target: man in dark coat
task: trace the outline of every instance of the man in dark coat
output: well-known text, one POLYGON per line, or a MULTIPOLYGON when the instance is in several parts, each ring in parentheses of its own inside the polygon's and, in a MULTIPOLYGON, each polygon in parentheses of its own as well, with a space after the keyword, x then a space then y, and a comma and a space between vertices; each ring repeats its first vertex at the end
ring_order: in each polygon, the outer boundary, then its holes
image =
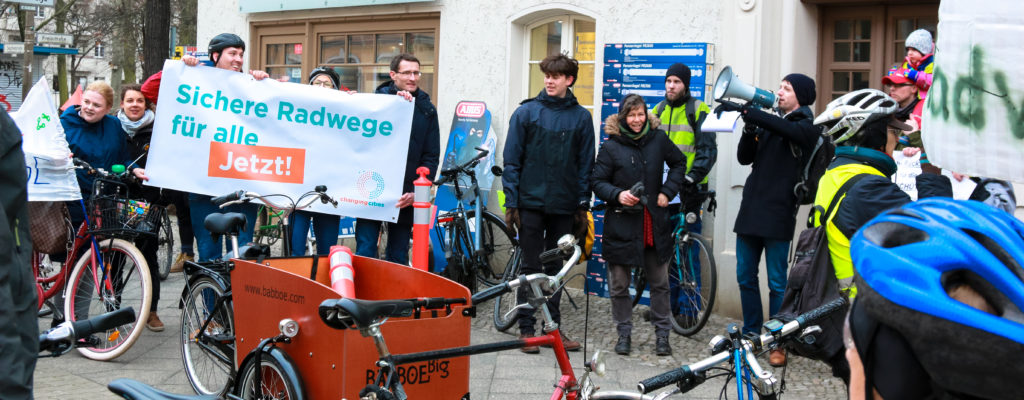
MULTIPOLYGON (((375 93, 399 95, 408 100, 415 102, 403 188, 403 194, 395 206, 401 209, 397 223, 388 223, 388 235, 385 257, 387 261, 405 265, 409 262, 408 254, 412 228, 413 181, 417 179, 416 169, 421 166, 429 169, 428 178, 433 178, 439 163, 440 149, 439 123, 436 109, 430 101, 430 95, 419 88, 418 83, 421 75, 419 59, 410 54, 404 53, 395 57, 390 64, 390 74, 391 80, 378 86, 375 93)), ((356 224, 357 255, 376 258, 378 254, 378 241, 382 222, 359 218, 356 224)))
MULTIPOLYGON (((762 251, 765 255, 769 290, 769 315, 775 314, 781 305, 787 281, 787 259, 789 246, 794 230, 798 203, 793 190, 802 167, 802 155, 810 151, 820 134, 820 129, 812 124, 814 116, 809 107, 816 100, 814 80, 805 75, 796 73, 785 76, 776 95, 778 99, 777 116, 748 105, 739 110, 746 124, 738 146, 737 158, 741 165, 753 165, 743 189, 743 195, 734 230, 736 234, 737 274, 744 320, 743 333, 760 333, 763 317, 763 312, 758 280, 758 272, 762 251)), ((774 364, 785 363, 785 355, 780 351, 771 353, 770 362, 774 364)))
MULTIPOLYGON (((576 81, 579 62, 564 55, 546 57, 539 65, 545 76, 545 88, 536 97, 523 101, 511 118, 503 154, 504 166, 502 182, 505 195, 506 221, 510 227, 519 230, 520 243, 523 253, 523 274, 542 272, 553 275, 562 267, 557 263, 541 266, 539 256, 545 248, 554 248, 559 237, 572 231, 574 225, 586 220, 591 195, 589 180, 594 161, 594 128, 591 114, 579 104, 569 87, 576 81)), ((532 310, 520 309, 519 322, 521 337, 532 337, 535 332, 536 319, 532 310)), ((560 292, 553 295, 548 304, 553 322, 560 323, 559 302, 560 292)), ((576 350, 581 347, 579 343, 562 337, 567 350, 576 350)), ((536 346, 527 346, 521 350, 528 353, 540 352, 536 346)), ((518 297, 520 302, 525 301, 525 291, 522 287, 518 297)))
POLYGON ((38 351, 37 298, 30 261, 32 245, 29 235, 29 226, 27 206, 27 175, 20 131, 5 110, 0 109, 0 397, 7 399, 32 399, 33 374, 38 351))

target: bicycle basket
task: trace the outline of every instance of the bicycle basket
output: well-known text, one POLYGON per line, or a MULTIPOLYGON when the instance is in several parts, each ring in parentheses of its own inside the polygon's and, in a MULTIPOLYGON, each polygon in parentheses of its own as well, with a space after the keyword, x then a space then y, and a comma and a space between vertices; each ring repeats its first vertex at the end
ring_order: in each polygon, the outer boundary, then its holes
POLYGON ((131 239, 135 238, 141 235, 156 236, 164 211, 164 207, 139 200, 131 200, 115 195, 100 195, 91 197, 88 203, 89 215, 89 225, 88 233, 95 235, 131 239))

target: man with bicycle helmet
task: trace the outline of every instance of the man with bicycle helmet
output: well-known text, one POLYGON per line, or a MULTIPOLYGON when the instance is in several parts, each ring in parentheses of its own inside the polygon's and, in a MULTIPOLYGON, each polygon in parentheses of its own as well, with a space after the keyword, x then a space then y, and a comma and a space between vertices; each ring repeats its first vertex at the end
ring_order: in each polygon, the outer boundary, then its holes
POLYGON ((926 199, 887 212, 870 221, 851 240, 851 249, 857 272, 856 283, 859 293, 851 308, 846 335, 847 356, 851 367, 850 399, 902 399, 949 398, 1024 399, 1024 387, 1018 382, 1024 375, 1024 266, 1024 224, 1009 214, 980 202, 943 199, 926 199))

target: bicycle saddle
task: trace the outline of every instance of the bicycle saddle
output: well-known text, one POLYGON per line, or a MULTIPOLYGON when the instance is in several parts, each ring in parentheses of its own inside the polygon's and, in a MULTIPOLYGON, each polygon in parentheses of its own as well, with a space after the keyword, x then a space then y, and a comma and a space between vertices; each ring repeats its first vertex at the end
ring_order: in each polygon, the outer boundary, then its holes
POLYGON ((223 234, 235 235, 244 230, 247 223, 246 215, 240 213, 233 212, 231 213, 213 213, 207 216, 204 221, 204 226, 211 234, 218 235, 225 235, 223 234))
POLYGON ((172 400, 217 400, 219 397, 206 395, 182 395, 164 392, 138 381, 125 378, 120 378, 113 381, 108 384, 108 389, 112 392, 126 399, 172 400))
POLYGON ((404 317, 411 316, 415 308, 412 302, 408 300, 383 300, 377 301, 343 298, 339 299, 330 299, 323 301, 319 307, 319 314, 323 322, 334 329, 344 329, 351 328, 355 329, 364 328, 383 318, 390 317, 404 317))

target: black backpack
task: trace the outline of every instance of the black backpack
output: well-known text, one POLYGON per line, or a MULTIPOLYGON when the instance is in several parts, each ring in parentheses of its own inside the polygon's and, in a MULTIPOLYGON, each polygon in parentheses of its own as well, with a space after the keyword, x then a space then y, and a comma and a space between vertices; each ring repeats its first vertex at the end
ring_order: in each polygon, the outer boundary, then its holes
MULTIPOLYGON (((846 294, 841 292, 831 260, 826 231, 829 217, 835 210, 840 200, 853 185, 869 174, 859 174, 847 180, 839 189, 825 211, 819 205, 811 209, 808 225, 811 225, 812 218, 819 218, 820 226, 807 228, 800 233, 796 249, 794 262, 789 271, 788 280, 779 312, 771 318, 786 322, 791 321, 801 314, 814 309, 846 294)), ((811 343, 796 341, 790 348, 794 353, 809 358, 826 362, 841 352, 844 347, 842 331, 848 305, 844 305, 842 310, 833 313, 815 323, 823 330, 811 343)))
POLYGON ((835 145, 830 135, 824 134, 820 134, 812 151, 805 157, 801 157, 804 166, 801 171, 796 184, 793 189, 795 195, 799 204, 810 204, 814 202, 815 197, 819 181, 824 174, 835 155, 835 145))

